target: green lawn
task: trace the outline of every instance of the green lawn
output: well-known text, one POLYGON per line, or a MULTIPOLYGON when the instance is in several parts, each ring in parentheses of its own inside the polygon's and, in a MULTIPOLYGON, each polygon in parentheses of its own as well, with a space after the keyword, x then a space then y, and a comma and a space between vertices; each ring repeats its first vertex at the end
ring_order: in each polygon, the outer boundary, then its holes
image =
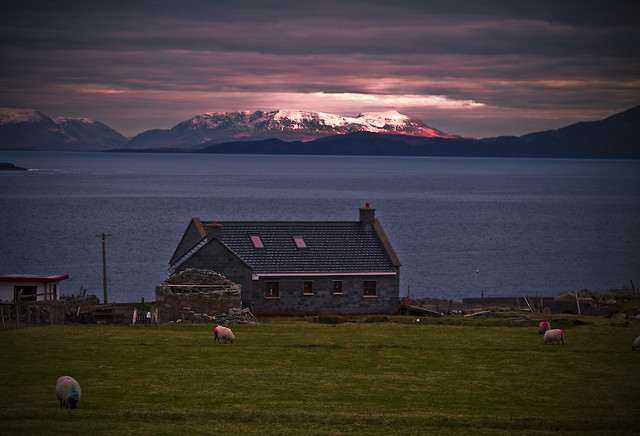
POLYGON ((0 332, 0 434, 116 434, 131 433, 160 435, 189 434, 472 434, 619 434, 640 432, 640 351, 632 352, 631 343, 640 333, 640 322, 613 324, 606 318, 589 318, 580 324, 568 319, 551 323, 565 330, 565 346, 543 345, 536 323, 529 324, 446 318, 413 324, 406 318, 390 318, 392 322, 323 324, 304 319, 273 319, 253 325, 231 326, 237 338, 234 344, 213 344, 213 325, 122 326, 100 325, 32 327, 0 332), (62 375, 74 376, 82 388, 82 398, 76 410, 59 408, 55 396, 55 380, 62 375))

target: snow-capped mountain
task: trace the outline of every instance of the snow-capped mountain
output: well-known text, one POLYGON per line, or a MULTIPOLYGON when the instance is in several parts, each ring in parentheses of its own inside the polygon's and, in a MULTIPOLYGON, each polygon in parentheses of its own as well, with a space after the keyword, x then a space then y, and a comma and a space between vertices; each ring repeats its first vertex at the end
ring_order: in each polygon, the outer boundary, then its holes
POLYGON ((39 111, 32 109, 22 109, 4 108, 0 108, 0 126, 15 124, 27 124, 40 122, 49 118, 39 111))
POLYGON ((104 124, 94 120, 86 118, 76 118, 60 117, 53 120, 64 130, 64 132, 78 142, 89 144, 94 144, 103 149, 112 149, 122 147, 126 142, 126 138, 118 132, 104 124))
POLYGON ((31 109, 22 109, 0 108, 0 149, 53 149, 67 140, 67 137, 57 124, 51 119, 39 111, 31 109))
POLYGON ((41 112, 33 109, 0 108, 0 149, 75 151, 98 151, 122 147, 126 140, 122 135, 109 127, 96 121, 82 118, 58 118, 54 120, 41 112))
POLYGON ((363 113, 355 117, 347 117, 328 113, 296 110, 255 111, 203 113, 180 123, 168 130, 157 129, 144 132, 131 139, 127 144, 127 148, 141 149, 148 148, 191 148, 203 145, 240 140, 258 140, 275 138, 287 141, 296 140, 307 141, 331 135, 359 132, 390 133, 424 137, 436 137, 451 138, 452 136, 428 126, 419 120, 394 111, 363 113))

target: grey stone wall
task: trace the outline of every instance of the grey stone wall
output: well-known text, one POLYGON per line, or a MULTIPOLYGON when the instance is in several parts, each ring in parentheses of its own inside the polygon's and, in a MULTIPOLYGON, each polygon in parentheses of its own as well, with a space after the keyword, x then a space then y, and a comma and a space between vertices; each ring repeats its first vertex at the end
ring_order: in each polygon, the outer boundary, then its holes
POLYGON ((314 314, 323 313, 346 314, 381 314, 394 312, 399 303, 399 293, 398 276, 322 276, 318 277, 311 276, 307 277, 271 277, 267 279, 263 278, 253 283, 252 311, 255 315, 284 314, 314 314), (266 281, 278 281, 280 298, 265 298, 266 281), (376 297, 363 296, 363 280, 376 280, 376 297), (343 294, 333 294, 333 280, 342 280, 343 294), (312 294, 303 293, 303 285, 305 281, 312 281, 312 294))
POLYGON ((168 322, 188 319, 189 321, 202 322, 217 322, 221 317, 228 318, 230 313, 237 313, 242 309, 241 292, 241 286, 212 271, 204 270, 188 269, 175 274, 162 284, 156 288, 156 303, 158 310, 158 317, 160 322, 168 322))

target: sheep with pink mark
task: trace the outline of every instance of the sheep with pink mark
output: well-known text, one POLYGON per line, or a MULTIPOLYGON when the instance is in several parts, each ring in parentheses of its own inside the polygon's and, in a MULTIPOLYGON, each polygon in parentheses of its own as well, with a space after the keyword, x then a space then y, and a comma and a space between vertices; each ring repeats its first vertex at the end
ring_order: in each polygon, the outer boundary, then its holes
POLYGON ((550 323, 547 321, 542 321, 544 322, 540 322, 538 330, 539 334, 543 335, 546 331, 550 330, 550 323))
POLYGON ((235 339, 233 332, 229 328, 219 325, 214 328, 214 343, 223 340, 227 343, 227 339, 231 343, 233 343, 235 339))
POLYGON ((562 330, 558 329, 550 329, 545 332, 543 338, 544 344, 551 343, 552 345, 555 341, 558 344, 562 343, 563 346, 564 344, 564 334, 562 330))
POLYGON ((75 409, 81 397, 81 389, 79 383, 73 378, 69 376, 62 376, 57 379, 56 386, 56 396, 60 403, 60 407, 70 408, 75 409))

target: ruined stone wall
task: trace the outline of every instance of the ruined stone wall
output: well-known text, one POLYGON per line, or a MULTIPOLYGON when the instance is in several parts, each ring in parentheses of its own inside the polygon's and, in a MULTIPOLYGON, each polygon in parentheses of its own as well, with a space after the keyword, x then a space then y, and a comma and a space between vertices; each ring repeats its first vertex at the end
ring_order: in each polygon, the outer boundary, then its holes
POLYGON ((241 294, 241 286, 212 271, 188 269, 176 274, 156 288, 156 303, 158 310, 158 317, 160 322, 184 321, 193 322, 219 322, 223 320, 229 320, 232 315, 240 312, 242 307, 241 294))

